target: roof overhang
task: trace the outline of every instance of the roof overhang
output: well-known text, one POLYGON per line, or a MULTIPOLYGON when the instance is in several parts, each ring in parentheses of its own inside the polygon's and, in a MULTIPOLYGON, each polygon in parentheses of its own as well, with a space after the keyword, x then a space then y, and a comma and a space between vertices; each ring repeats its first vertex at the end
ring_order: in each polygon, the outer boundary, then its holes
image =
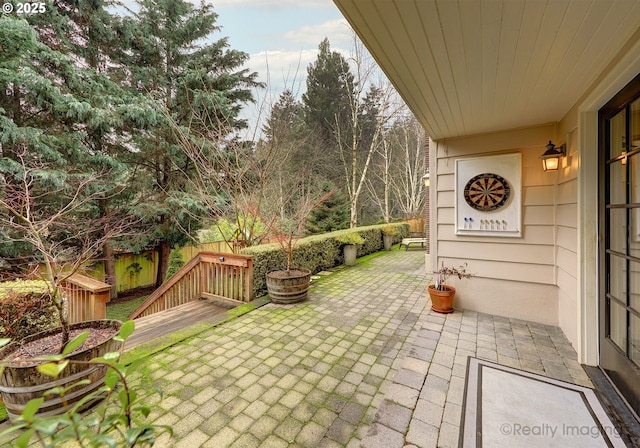
POLYGON ((437 139, 501 131, 557 122, 578 102, 632 43, 640 40, 640 0, 567 0, 561 1, 511 0, 333 0, 431 137, 437 139))

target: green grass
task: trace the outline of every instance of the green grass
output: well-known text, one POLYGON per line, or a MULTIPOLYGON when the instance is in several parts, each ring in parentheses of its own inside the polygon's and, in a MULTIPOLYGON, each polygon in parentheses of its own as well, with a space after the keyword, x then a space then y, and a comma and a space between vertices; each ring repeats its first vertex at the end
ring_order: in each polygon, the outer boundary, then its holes
POLYGON ((124 302, 112 304, 107 304, 106 313, 106 319, 113 319, 123 321, 123 322, 128 320, 128 316, 149 296, 143 296, 141 297, 124 302))

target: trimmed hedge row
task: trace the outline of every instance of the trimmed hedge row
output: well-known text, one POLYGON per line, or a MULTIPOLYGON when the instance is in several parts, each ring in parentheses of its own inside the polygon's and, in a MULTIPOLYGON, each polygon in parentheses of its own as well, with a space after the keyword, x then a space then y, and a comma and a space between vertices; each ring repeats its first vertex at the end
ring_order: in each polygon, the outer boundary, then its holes
POLYGON ((48 330, 54 328, 58 325, 58 313, 49 294, 40 292, 13 292, 3 293, 0 297, 0 337, 18 340, 41 331, 48 330))
MULTIPOLYGON (((361 227, 336 231, 319 235, 310 236, 299 240, 293 254, 292 266, 309 270, 314 273, 344 264, 344 257, 342 249, 344 243, 339 242, 339 237, 354 232, 364 238, 365 242, 358 246, 358 257, 377 252, 383 248, 382 228, 393 227, 396 231, 394 238, 394 244, 400 242, 402 238, 408 236, 410 227, 405 223, 389 224, 361 227)), ((276 243, 249 247, 242 250, 242 254, 253 255, 254 281, 254 290, 255 298, 267 294, 265 277, 266 273, 273 270, 286 269, 287 263, 287 255, 280 249, 280 245, 276 243)))

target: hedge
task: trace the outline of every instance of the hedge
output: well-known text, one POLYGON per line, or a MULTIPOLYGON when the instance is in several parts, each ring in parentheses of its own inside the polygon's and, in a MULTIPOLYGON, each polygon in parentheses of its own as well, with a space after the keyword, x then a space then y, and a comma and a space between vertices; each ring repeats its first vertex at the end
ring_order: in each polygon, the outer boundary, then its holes
MULTIPOLYGON (((394 239, 394 243, 400 242, 402 238, 408 236, 410 227, 405 223, 389 224, 361 227, 336 231, 308 237, 299 240, 293 254, 292 266, 309 270, 315 273, 344 264, 344 257, 342 249, 343 244, 339 240, 339 236, 355 233, 361 236, 366 241, 358 247, 358 257, 377 252, 383 248, 382 229, 392 226, 397 230, 394 239)), ((286 269, 287 261, 287 255, 281 249, 279 244, 274 243, 249 247, 242 250, 242 254, 253 255, 254 281, 254 290, 255 298, 267 294, 265 277, 266 273, 273 270, 286 269)))
POLYGON ((46 283, 39 281, 26 281, 16 280, 16 281, 0 283, 0 337, 18 340, 35 333, 53 328, 58 325, 58 313, 52 301, 51 297, 46 290, 46 283))

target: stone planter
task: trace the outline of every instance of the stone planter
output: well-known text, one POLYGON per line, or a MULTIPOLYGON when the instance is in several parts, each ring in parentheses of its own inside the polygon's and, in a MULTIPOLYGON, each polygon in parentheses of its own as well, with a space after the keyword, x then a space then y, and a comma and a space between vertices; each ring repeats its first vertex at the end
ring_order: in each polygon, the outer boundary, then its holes
POLYGON ((388 251, 392 249, 391 248, 393 244, 393 235, 391 235, 383 234, 383 241, 384 249, 388 251))
MULTIPOLYGON (((25 404, 32 399, 42 397, 45 392, 54 387, 67 387, 87 379, 89 384, 82 384, 72 389, 65 395, 64 400, 58 395, 46 395, 44 403, 36 415, 42 416, 62 414, 66 411, 65 400, 68 406, 82 399, 99 388, 103 385, 107 367, 94 365, 82 365, 71 362, 56 379, 38 372, 37 368, 43 361, 16 363, 7 362, 0 378, 0 390, 9 418, 13 420, 20 415, 25 404)), ((123 343, 111 337, 97 345, 82 350, 73 354, 66 359, 73 361, 87 361, 110 352, 122 352, 123 343)), ((0 359, 6 359, 19 345, 60 333, 61 327, 41 332, 10 344, 0 350, 0 359)), ((121 321, 111 320, 101 320, 77 323, 70 326, 70 330, 96 328, 106 328, 115 330, 114 337, 121 325, 121 321)), ((96 402, 88 402, 80 408, 87 409, 96 402)))
POLYGON ((303 269, 298 269, 294 268, 289 271, 283 270, 277 270, 266 273, 266 281, 268 293, 272 302, 280 304, 289 304, 301 302, 307 298, 311 275, 311 271, 303 269))
POLYGON ((344 264, 347 266, 354 266, 356 263, 357 254, 358 246, 356 245, 352 245, 348 244, 343 247, 344 257, 344 264))

